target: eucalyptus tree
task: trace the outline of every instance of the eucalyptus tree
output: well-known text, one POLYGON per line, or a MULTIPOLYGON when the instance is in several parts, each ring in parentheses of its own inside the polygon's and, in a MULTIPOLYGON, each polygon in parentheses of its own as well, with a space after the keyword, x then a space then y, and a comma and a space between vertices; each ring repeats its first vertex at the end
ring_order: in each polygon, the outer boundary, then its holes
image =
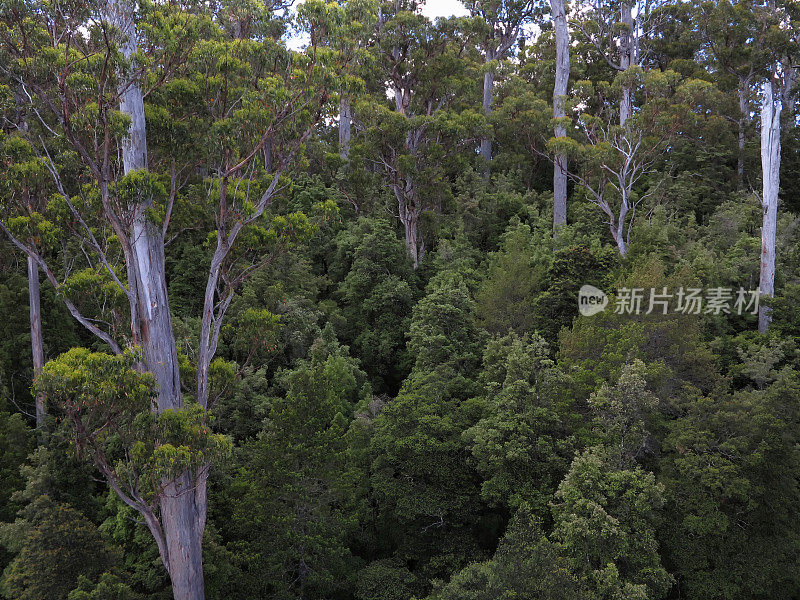
POLYGON ((341 12, 342 22, 337 35, 330 38, 330 43, 342 53, 347 55, 350 68, 340 74, 338 134, 339 152, 343 159, 349 159, 353 120, 353 99, 364 87, 363 73, 359 73, 361 65, 370 60, 369 45, 374 43, 378 25, 378 3, 372 0, 350 0, 344 4, 341 12))
POLYGON ((739 187, 743 188, 745 184, 745 147, 753 113, 752 100, 757 88, 757 81, 764 77, 772 51, 767 42, 769 26, 764 10, 759 10, 759 5, 749 0, 739 0, 735 2, 725 0, 721 2, 704 2, 695 10, 696 28, 704 40, 703 50, 710 58, 708 69, 719 74, 721 87, 726 88, 726 79, 733 79, 738 103, 738 114, 735 119, 738 140, 737 173, 739 187))
POLYGON ((468 145, 481 126, 481 120, 474 111, 458 106, 457 99, 469 85, 466 77, 468 45, 456 19, 438 20, 435 24, 417 12, 418 3, 399 0, 383 8, 382 23, 374 50, 380 75, 388 84, 376 97, 366 99, 359 109, 366 127, 366 136, 371 146, 372 159, 383 173, 397 203, 397 217, 403 225, 406 248, 415 270, 425 254, 426 248, 420 226, 422 215, 437 209, 443 203, 444 159, 468 145))
MULTIPOLYGON (((1 135, 0 140, 0 165, 3 165, 5 174, 1 193, 4 203, 16 203, 20 208, 24 216, 22 221, 17 221, 19 235, 27 236, 27 243, 38 248, 52 248, 54 240, 51 235, 42 236, 28 235, 34 233, 24 226, 25 218, 37 218, 52 191, 46 170, 42 162, 13 136, 1 135)), ((27 270, 30 338, 34 378, 41 373, 45 360, 41 310, 40 271, 38 264, 32 256, 26 255, 27 270)), ((22 101, 19 90, 16 95, 20 107, 13 119, 6 119, 3 129, 9 132, 18 130, 27 132, 27 121, 21 108, 22 101)), ((41 430, 44 426, 46 413, 45 400, 43 394, 35 394, 35 413, 36 427, 41 430)))
MULTIPOLYGON (((776 82, 771 79, 764 82, 762 86, 761 131, 762 192, 761 199, 763 211, 760 278, 759 289, 761 295, 769 297, 774 295, 778 197, 780 181, 780 161, 781 148, 780 135, 781 129, 780 125, 782 108, 781 99, 775 93, 776 82)), ((771 321, 770 308, 760 304, 759 309, 758 329, 761 333, 765 333, 771 321)))
MULTIPOLYGON (((482 101, 483 112, 488 117, 492 110, 496 66, 498 61, 505 59, 515 44, 519 43, 524 34, 524 27, 531 23, 539 10, 539 0, 463 0, 471 15, 470 28, 483 54, 485 65, 483 74, 482 101)), ((492 141, 488 135, 481 139, 480 152, 487 169, 492 157, 492 141)))
POLYGON ((596 106, 595 112, 585 111, 578 118, 578 138, 552 138, 548 144, 552 153, 564 152, 575 157, 577 163, 567 174, 586 194, 587 199, 602 211, 612 237, 621 256, 627 256, 636 212, 642 202, 657 191, 660 167, 665 160, 664 153, 669 151, 670 141, 695 117, 694 110, 702 110, 702 98, 704 91, 710 84, 693 80, 682 81, 678 73, 669 70, 662 72, 652 71, 642 80, 649 100, 623 125, 615 124, 613 102, 603 96, 606 86, 595 87, 589 82, 581 82, 576 93, 584 106, 596 106))
MULTIPOLYGON (((759 288, 761 296, 774 297, 778 201, 780 182, 781 152, 781 116, 785 106, 792 109, 797 73, 792 60, 798 53, 793 17, 797 17, 795 8, 790 2, 781 5, 768 1, 761 12, 763 27, 768 29, 767 37, 772 57, 768 64, 767 75, 762 83, 761 125, 762 205, 761 251, 759 288)), ((772 319, 770 307, 762 304, 759 308, 758 331, 766 333, 772 319)))
POLYGON ((660 21, 668 17, 663 9, 674 0, 581 0, 572 6, 572 24, 582 37, 602 58, 616 75, 620 89, 619 112, 619 123, 622 127, 633 114, 634 94, 641 70, 647 65, 649 50, 648 41, 658 29, 660 21))
MULTIPOLYGON (((553 94, 553 116, 555 120, 554 137, 559 138, 566 137, 567 131, 564 122, 566 115, 564 104, 569 82, 570 66, 570 35, 566 15, 564 0, 550 0, 552 20, 553 24, 556 50, 555 65, 555 80, 553 94)), ((557 153, 554 158, 553 191, 554 200, 553 217, 554 230, 567 223, 567 156, 563 153, 557 153)))
MULTIPOLYGON (((102 395, 109 384, 94 375, 125 375, 127 363, 75 353, 48 370, 49 391, 60 394, 61 409, 79 443, 91 446, 91 457, 120 498, 140 513, 154 538, 177 600, 204 598, 202 540, 206 517, 209 462, 224 443, 210 431, 206 411, 213 403, 213 366, 223 320, 237 288, 246 277, 314 227, 303 213, 280 216, 269 211, 301 146, 330 109, 331 87, 339 54, 312 44, 306 52, 291 52, 272 37, 232 38, 202 5, 186 10, 170 5, 141 4, 120 0, 111 4, 29 5, 27 13, 13 10, 4 13, 4 52, 10 59, 2 71, 25 95, 29 127, 16 129, 12 136, 49 174, 55 192, 41 214, 25 210, 16 197, 4 202, 0 228, 14 245, 33 260, 57 289, 72 314, 116 356, 132 358, 135 371, 145 371, 153 385, 130 378, 116 387, 132 384, 139 398, 152 398, 155 429, 145 428, 152 436, 132 443, 127 458, 148 454, 156 464, 167 451, 169 432, 190 430, 197 434, 184 440, 187 452, 168 459, 169 469, 141 471, 108 461, 108 421, 91 430, 92 402, 75 405, 75 393, 109 401, 109 421, 120 416, 125 397, 102 395), (165 274, 165 244, 177 213, 192 205, 198 226, 209 230, 210 257, 197 355, 180 359, 172 324, 165 274), (59 280, 48 256, 31 240, 53 231, 70 239, 63 247, 66 265, 84 265, 59 280), (267 173, 263 148, 272 143, 272 174, 267 173), (99 297, 110 296, 109 303, 86 301, 87 291, 99 297), (70 386, 85 377, 85 387, 70 386), (82 299, 70 295, 83 290, 82 299)), ((147 412, 148 400, 136 405, 147 412)))

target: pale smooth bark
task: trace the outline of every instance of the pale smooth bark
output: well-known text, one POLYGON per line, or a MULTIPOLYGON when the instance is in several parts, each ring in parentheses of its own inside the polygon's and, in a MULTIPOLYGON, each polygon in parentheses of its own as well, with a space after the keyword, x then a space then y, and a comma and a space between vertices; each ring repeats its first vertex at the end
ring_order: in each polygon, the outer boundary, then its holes
MULTIPOLYGON (((162 227, 151 220, 147 213, 153 201, 146 199, 128 208, 133 216, 126 246, 129 291, 132 295, 132 338, 143 350, 145 368, 154 376, 158 385, 157 412, 183 407, 177 351, 172 325, 165 276, 164 236, 162 227)), ((202 557, 202 539, 207 507, 206 502, 206 477, 187 472, 173 481, 165 482, 165 489, 160 501, 160 528, 156 528, 146 519, 153 536, 163 535, 163 541, 159 545, 165 566, 170 576, 175 600, 204 600, 204 588, 202 557)), ((136 80, 126 81, 124 77, 121 86, 120 111, 131 119, 128 135, 122 140, 122 156, 125 175, 147 169, 146 125, 142 92, 136 80)), ((109 6, 110 18, 123 37, 121 48, 123 56, 128 60, 132 59, 138 43, 134 20, 135 7, 131 0, 118 0, 109 6)))
MULTIPOLYGON (((424 257, 425 247, 419 228, 419 219, 423 211, 422 202, 419 196, 417 187, 412 175, 401 171, 398 166, 382 159, 384 167, 390 177, 392 190, 398 203, 398 217, 403 225, 406 250, 415 271, 424 257)), ((412 116, 410 112, 412 91, 410 87, 405 87, 395 80, 392 86, 396 111, 403 116, 412 116)), ((405 137, 405 148, 412 156, 417 157, 421 138, 424 133, 424 126, 409 130, 405 137)), ((392 52, 399 61, 399 49, 395 48, 392 52)))
POLYGON ((737 166, 737 180, 739 189, 743 189, 744 185, 744 168, 746 135, 746 129, 750 122, 750 114, 747 99, 747 95, 750 85, 750 76, 746 78, 741 78, 739 84, 738 95, 740 115, 737 123, 738 127, 738 143, 737 166))
POLYGON ((352 114, 350 98, 343 94, 340 96, 339 111, 339 122, 338 126, 339 142, 339 149, 341 158, 347 160, 349 156, 351 137, 351 132, 352 114))
POLYGON ((645 193, 637 197, 633 193, 634 189, 644 176, 652 172, 664 140, 654 145, 644 146, 644 133, 631 127, 621 128, 612 127, 605 129, 601 127, 591 131, 584 129, 592 144, 605 143, 616 155, 616 159, 601 165, 594 175, 587 177, 571 171, 567 175, 588 192, 588 199, 602 210, 606 216, 609 229, 621 256, 627 256, 633 224, 637 208, 640 203, 656 191, 658 186, 654 186, 645 193), (612 189, 619 200, 619 208, 611 205, 607 192, 612 189))
MULTIPOLYGON (((217 243, 211 262, 204 298, 197 366, 197 403, 204 408, 210 408, 210 365, 216 353, 223 320, 232 300, 235 289, 252 269, 246 269, 237 276, 230 278, 222 276, 223 264, 228 257, 241 231, 261 217, 274 198, 286 161, 280 161, 269 185, 260 198, 252 214, 245 219, 237 220, 230 228, 226 227, 228 207, 228 187, 229 167, 226 162, 224 167, 226 172, 220 179, 220 205, 216 235, 217 243)), ((309 128, 298 139, 298 147, 310 134, 313 129, 309 128)), ((205 486, 198 486, 198 493, 205 493, 205 486)), ((205 520, 205 512, 200 516, 205 520)), ((205 505, 198 503, 198 508, 205 505)))
MULTIPOLYGON (((566 117, 564 102, 568 87, 570 68, 569 41, 569 34, 565 11, 564 0, 550 0, 555 36, 556 51, 555 80, 553 96, 553 112, 556 123, 554 130, 555 138, 566 137, 566 129, 560 120, 566 117)), ((553 226, 555 230, 567 223, 567 156, 561 152, 554 157, 553 191, 554 197, 553 226)))
MULTIPOLYGON (((27 252, 27 264, 29 307, 29 322, 30 328, 33 374, 34 379, 41 373, 44 366, 44 356, 41 309, 39 273, 39 266, 34 256, 27 252)), ((28 124, 23 109, 25 101, 21 91, 18 86, 15 90, 15 103, 17 111, 15 121, 21 131, 28 132, 28 124)), ((40 434, 44 430, 46 410, 45 405, 45 395, 39 391, 35 398, 35 417, 36 427, 40 434)), ((34 211, 33 207, 29 203, 29 210, 34 211)), ((34 246, 33 239, 30 246, 34 246)))
MULTIPOLYGON (((761 112, 761 151, 762 173, 762 209, 763 213, 760 276, 759 288, 762 297, 772 297, 774 293, 777 217, 781 152, 780 133, 781 102, 774 97, 774 84, 767 80, 763 85, 763 94, 761 112)), ((770 308, 761 304, 759 308, 758 330, 762 333, 766 332, 772 320, 770 308)))
MULTIPOLYGON (((484 74, 483 85, 483 99, 482 106, 484 114, 488 118, 492 111, 494 79, 494 72, 488 67, 484 74)), ((488 136, 481 139, 480 146, 480 154, 486 164, 486 173, 489 174, 488 165, 492 158, 492 141, 488 136)), ((486 59, 487 63, 494 59, 491 53, 487 53, 486 59)))
MULTIPOLYGON (((621 37, 620 44, 620 70, 624 72, 633 65, 637 63, 637 41, 631 3, 626 0, 621 3, 620 12, 621 21, 626 29, 621 37)), ((632 114, 632 102, 633 90, 631 86, 626 84, 622 90, 622 96, 620 104, 620 125, 623 127, 632 114)))
MULTIPOLYGON (((506 56, 514 42, 521 26, 521 22, 508 30, 497 40, 491 40, 496 45, 485 47, 485 61, 487 65, 484 73, 482 107, 484 114, 487 118, 491 115, 492 111, 495 76, 493 61, 502 59, 506 56)), ((480 154, 485 164, 484 176, 488 179, 490 175, 489 165, 492 158, 492 137, 486 136, 480 140, 480 154)))
POLYGON ((625 232, 625 222, 629 209, 629 203, 627 200, 622 202, 617 222, 615 227, 613 223, 610 226, 610 230, 618 248, 619 253, 623 257, 627 256, 628 248, 625 232))
MULTIPOLYGON (((44 355, 41 314, 40 299, 39 272, 38 265, 34 257, 27 255, 29 305, 29 314, 33 368, 34 379, 41 373, 44 366, 44 355)), ((45 419, 45 398, 43 392, 36 393, 35 404, 36 427, 39 431, 43 430, 45 419)))

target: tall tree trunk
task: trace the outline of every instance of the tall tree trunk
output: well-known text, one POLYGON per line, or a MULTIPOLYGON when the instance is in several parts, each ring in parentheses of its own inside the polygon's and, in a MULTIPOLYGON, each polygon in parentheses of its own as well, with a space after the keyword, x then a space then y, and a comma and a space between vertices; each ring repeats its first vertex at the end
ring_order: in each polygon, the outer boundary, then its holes
POLYGON ((187 472, 174 482, 168 485, 160 505, 164 536, 166 541, 169 563, 169 571, 175 600, 204 600, 204 580, 202 558, 202 541, 206 510, 206 483, 204 475, 196 478, 187 472))
POLYGON ((795 90, 800 74, 789 57, 785 57, 783 61, 783 78, 784 82, 781 91, 781 101, 783 109, 782 114, 784 118, 794 118, 796 105, 795 90))
MULTIPOLYGON (((772 297, 774 293, 775 263, 777 223, 777 217, 780 165, 780 127, 781 103, 775 101, 773 83, 768 81, 763 84, 763 96, 761 112, 761 154, 763 187, 762 196, 763 221, 762 226, 762 241, 759 289, 762 297, 772 297)), ((766 332, 771 321, 771 309, 761 304, 759 310, 758 330, 762 333, 766 332)))
MULTIPOLYGON (((569 43, 569 33, 565 13, 564 0, 551 0, 551 7, 555 33, 556 53, 556 59, 555 82, 553 96, 553 112, 556 123, 554 130, 555 137, 566 137, 566 128, 559 120, 566 116, 564 105, 569 79, 570 66, 569 43)), ((567 223, 567 155, 560 153, 555 156, 553 182, 554 206, 553 219, 554 231, 567 223)))
POLYGON ((746 129, 749 122, 749 109, 747 99, 747 92, 749 88, 749 77, 745 79, 740 79, 738 95, 740 115, 738 121, 738 143, 737 166, 737 180, 739 189, 744 189, 744 167, 745 155, 746 129))
POLYGON ((623 257, 627 256, 628 248, 627 239, 625 233, 625 224, 628 212, 629 212, 627 200, 623 199, 616 225, 611 218, 610 229, 612 236, 616 243, 620 254, 623 257))
POLYGON ((620 231, 621 228, 616 228, 613 226, 611 226, 611 232, 617 246, 620 256, 625 257, 627 256, 628 250, 627 243, 623 231, 620 231))
MULTIPOLYGON (((39 273, 38 265, 32 256, 28 256, 27 262, 28 274, 29 308, 29 315, 34 379, 41 373, 44 365, 44 355, 40 300, 39 273)), ((43 431, 45 418, 45 396, 41 393, 37 393, 35 400, 36 430, 43 431)))
MULTIPOLYGON (((621 3, 621 21, 626 30, 622 35, 620 53, 620 67, 622 71, 625 71, 634 64, 635 58, 635 40, 634 23, 632 11, 632 7, 629 1, 626 0, 621 3)), ((620 104, 620 125, 623 127, 632 113, 632 102, 633 90, 631 85, 625 84, 622 90, 622 96, 620 104)))
MULTIPOLYGON (((27 260, 29 303, 29 321, 30 327, 33 373, 34 379, 41 373, 44 365, 44 357, 40 293, 39 268, 35 258, 29 254, 27 260)), ((16 109, 15 122, 21 131, 28 131, 28 122, 24 112, 25 100, 21 89, 18 86, 15 90, 15 101, 16 109)), ((45 423, 45 397, 43 393, 37 393, 35 400, 35 413, 36 427, 39 432, 43 432, 45 423)), ((33 206, 29 204, 29 210, 34 211, 33 206)), ((32 239, 31 247, 35 246, 32 239)))
POLYGON ((406 189, 402 189, 399 185, 394 185, 393 190, 398 203, 398 212, 400 220, 404 228, 404 239, 407 252, 412 261, 414 270, 416 270, 424 256, 425 251, 424 242, 421 237, 419 230, 419 221, 420 211, 414 203, 409 201, 409 197, 413 195, 413 188, 410 184, 406 184, 406 189))
MULTIPOLYGON (((150 199, 133 206, 133 220, 129 237, 128 280, 135 298, 136 314, 132 316, 133 340, 143 348, 145 368, 154 375, 158 386, 157 411, 183 407, 176 345, 172 325, 165 278, 164 238, 162 228, 148 217, 147 210, 151 205, 150 199)), ((202 538, 206 515, 206 477, 186 472, 174 482, 168 482, 160 504, 161 522, 166 550, 165 564, 171 579, 175 600, 203 600, 202 538)), ((146 127, 143 98, 138 82, 134 81, 122 88, 120 110, 132 120, 129 131, 122 143, 124 174, 147 169, 146 127)), ((110 8, 114 23, 124 37, 121 48, 126 59, 130 60, 136 51, 137 39, 133 17, 134 9, 132 0, 118 0, 110 8)))
POLYGON ((345 160, 349 158, 351 135, 351 129, 352 115, 350 98, 343 93, 340 98, 339 109, 339 149, 341 158, 345 160))
MULTIPOLYGON (((492 111, 494 76, 494 72, 488 67, 484 74, 483 83, 483 101, 482 105, 484 114, 488 118, 492 111)), ((489 173, 489 166, 492 156, 492 139, 488 136, 481 139, 480 149, 480 153, 485 163, 487 177, 489 173)), ((488 64, 493 59, 493 55, 487 53, 486 59, 488 64)))

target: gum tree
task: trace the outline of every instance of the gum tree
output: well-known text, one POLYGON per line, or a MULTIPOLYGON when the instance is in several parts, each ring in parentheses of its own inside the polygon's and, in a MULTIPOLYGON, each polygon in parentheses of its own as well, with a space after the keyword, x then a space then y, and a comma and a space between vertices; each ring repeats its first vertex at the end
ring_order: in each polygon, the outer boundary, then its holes
MULTIPOLYGON (((235 39, 202 6, 185 12, 178 8, 119 0, 113 4, 29 5, 27 12, 10 10, 3 15, 4 51, 12 59, 2 67, 5 76, 23 91, 29 126, 11 133, 46 168, 56 191, 41 213, 22 210, 18 202, 5 202, 0 227, 13 244, 40 267, 72 313, 114 355, 126 357, 133 347, 132 369, 152 379, 153 436, 144 416, 134 418, 150 457, 165 452, 158 427, 169 426, 179 439, 190 429, 194 437, 184 444, 190 456, 178 456, 164 469, 125 469, 106 462, 93 428, 74 429, 75 438, 89 437, 90 455, 117 494, 144 517, 171 580, 176 600, 204 598, 202 542, 207 510, 206 481, 215 443, 206 412, 213 404, 214 359, 224 317, 240 282, 312 228, 305 214, 279 216, 269 211, 303 142, 327 113, 335 52, 311 45, 304 53, 291 52, 273 38, 235 39), (177 218, 209 231, 210 258, 197 355, 180 359, 173 330, 165 276, 165 246, 177 218), (80 265, 58 278, 48 256, 28 240, 54 227, 69 239, 62 246, 65 265, 80 265), (272 157, 264 156, 266 146, 271 145, 272 157)), ((61 383, 46 389, 86 391, 66 385, 83 371, 89 358, 77 356, 50 375, 61 383)), ((92 378, 88 389, 97 389, 85 402, 106 400, 112 415, 123 398, 105 398, 108 384, 92 378)), ((76 424, 73 395, 61 395, 60 406, 65 420, 76 424)), ((137 443, 132 443, 120 465, 136 460, 137 443)), ((139 404, 147 415, 148 401, 139 404)))
MULTIPOLYGON (((555 80, 553 94, 553 116, 555 120, 554 137, 559 138, 566 137, 567 133, 564 123, 566 116, 564 104, 569 82, 570 66, 570 56, 569 52, 570 38, 564 0, 550 0, 556 50, 555 67, 555 80)), ((554 198, 553 222, 554 230, 567 223, 567 156, 563 153, 555 154, 554 161, 553 190, 554 198)))
POLYGON ((435 24, 416 11, 417 3, 399 1, 384 8, 383 21, 375 48, 377 66, 388 87, 380 91, 378 97, 368 99, 358 108, 366 127, 366 137, 377 168, 383 172, 385 181, 395 198, 398 218, 403 226, 406 248, 415 270, 425 255, 426 247, 420 227, 421 217, 442 204, 443 160, 467 146, 481 127, 480 118, 475 112, 457 105, 455 100, 468 84, 465 74, 467 56, 467 43, 455 20, 440 20, 435 24))
POLYGON ((606 95, 607 86, 594 87, 588 82, 579 82, 575 87, 584 104, 598 107, 593 114, 587 111, 578 118, 578 138, 552 138, 548 145, 552 154, 567 153, 576 159, 576 166, 567 173, 585 192, 588 200, 597 206, 603 213, 614 241, 621 256, 627 256, 635 213, 640 204, 658 189, 658 182, 653 180, 671 140, 682 128, 690 125, 696 117, 696 109, 701 109, 710 84, 693 80, 682 81, 677 73, 668 70, 664 72, 650 72, 642 81, 648 100, 634 117, 621 126, 613 122, 614 105, 606 95))
MULTIPOLYGON (((471 0, 464 3, 471 15, 470 28, 483 55, 485 62, 482 91, 482 109, 487 118, 492 113, 496 64, 507 57, 509 53, 522 36, 524 26, 532 21, 539 4, 536 0, 471 0)), ((487 135, 480 141, 480 154, 486 164, 487 173, 492 156, 492 140, 487 135)))

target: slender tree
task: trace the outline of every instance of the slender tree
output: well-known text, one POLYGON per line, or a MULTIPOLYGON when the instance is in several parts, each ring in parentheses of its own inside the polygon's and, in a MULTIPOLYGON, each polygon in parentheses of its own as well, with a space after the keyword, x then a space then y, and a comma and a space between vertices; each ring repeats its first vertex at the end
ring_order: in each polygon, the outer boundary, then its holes
MULTIPOLYGON (((44 350, 42 328, 39 271, 38 265, 33 257, 28 254, 27 261, 29 304, 29 312, 33 369, 34 379, 41 373, 44 365, 44 350)), ((35 399, 36 428, 42 430, 44 426, 46 413, 45 398, 42 393, 37 393, 35 399)))
MULTIPOLYGON (((514 45, 523 36, 523 27, 534 17, 538 4, 535 0, 469 0, 464 3, 473 17, 472 26, 485 61, 482 89, 482 110, 487 117, 491 114, 492 110, 497 63, 505 58, 514 45)), ((487 174, 492 156, 492 139, 487 135, 480 140, 480 153, 485 163, 487 174)))
MULTIPOLYGON (((28 253, 26 257, 27 267, 30 333, 33 373, 34 380, 42 371, 45 362, 41 311, 40 276, 39 267, 34 257, 28 253)), ((46 412, 45 399, 43 393, 36 393, 35 398, 35 420, 37 429, 41 432, 44 428, 46 412)), ((24 101, 22 92, 18 89, 15 95, 15 99, 18 107, 15 125, 18 130, 28 131, 28 124, 23 107, 24 101)), ((36 206, 36 193, 24 187, 21 190, 27 202, 27 210, 29 215, 33 214, 40 207, 36 206)), ((30 239, 29 243, 34 245, 36 240, 30 239)))
MULTIPOLYGON (((135 342, 143 348, 144 362, 158 384, 158 411, 180 409, 183 405, 177 349, 173 331, 165 275, 164 229, 149 216, 148 212, 153 206, 153 195, 143 194, 127 207, 132 216, 129 230, 119 223, 116 227, 122 235, 128 261, 128 292, 131 298, 131 311, 135 342)), ((207 468, 196 473, 184 472, 166 485, 160 504, 161 530, 154 533, 164 537, 159 549, 171 578, 176 599, 204 598, 204 584, 202 560, 202 539, 206 517, 206 486, 207 468)), ((148 170, 146 127, 143 96, 138 79, 119 77, 120 112, 130 120, 130 125, 121 142, 123 175, 128 177, 148 170)), ((138 39, 134 18, 136 5, 130 0, 117 0, 108 5, 109 21, 119 32, 122 55, 128 68, 135 68, 134 56, 138 49, 138 39)))
MULTIPOLYGON (((566 16, 564 0, 550 0, 556 47, 555 80, 553 95, 554 137, 559 138, 566 137, 566 128, 563 123, 566 116, 564 104, 569 81, 570 65, 570 56, 569 52, 570 38, 566 16)), ((554 202, 553 219, 554 231, 567 223, 567 155, 563 152, 555 155, 554 160, 553 188, 554 202)))
POLYGON ((737 128, 737 180, 741 190, 745 185, 745 149, 752 120, 752 99, 755 94, 755 85, 767 66, 772 51, 767 44, 768 25, 764 18, 765 14, 758 11, 758 6, 748 0, 740 0, 733 3, 727 1, 702 3, 697 9, 698 28, 711 61, 708 69, 721 75, 720 87, 726 88, 725 79, 733 79, 736 90, 738 113, 733 119, 737 128))
POLYGON ((426 246, 420 227, 423 214, 434 211, 441 205, 444 159, 465 147, 473 140, 478 123, 470 109, 458 111, 453 101, 467 85, 464 75, 466 43, 454 20, 440 20, 435 24, 416 11, 417 3, 398 0, 392 7, 388 7, 375 49, 381 72, 388 84, 388 89, 381 90, 379 97, 367 102, 360 108, 363 119, 368 126, 367 137, 371 142, 374 161, 383 172, 396 201, 397 216, 403 227, 407 252, 416 270, 425 254, 426 246))
POLYGON ((660 21, 667 17, 663 9, 674 0, 657 0, 653 2, 642 0, 621 0, 618 4, 604 0, 586 0, 575 7, 573 24, 582 35, 584 40, 598 52, 612 70, 619 74, 620 95, 619 104, 619 125, 624 126, 633 113, 633 107, 636 78, 634 68, 641 68, 646 65, 648 50, 647 41, 657 32, 660 21))
MULTIPOLYGON (((797 78, 797 72, 791 58, 796 54, 797 39, 792 27, 796 9, 790 4, 780 5, 773 0, 766 3, 765 9, 760 14, 763 29, 769 28, 768 38, 773 55, 779 57, 772 59, 767 78, 762 84, 761 129, 762 194, 761 199, 763 219, 762 223, 759 289, 762 297, 773 297, 775 292, 775 270, 778 206, 780 186, 781 152, 781 132, 782 114, 785 108, 791 116, 794 112, 794 88, 797 78)), ((758 330, 762 333, 766 332, 772 320, 771 307, 761 304, 759 308, 758 330)))
MULTIPOLYGON (((768 80, 762 84, 761 131, 762 195, 761 199, 763 215, 759 289, 762 296, 769 297, 774 296, 775 262, 777 226, 778 195, 780 182, 780 152, 781 148, 780 135, 781 127, 780 123, 782 107, 780 96, 776 97, 774 80, 768 80)), ((759 305, 758 331, 765 333, 771 321, 770 307, 759 305)))
POLYGON ((373 0, 350 0, 343 5, 337 36, 328 36, 327 42, 348 58, 348 69, 340 74, 338 133, 339 152, 342 159, 347 160, 349 157, 354 117, 353 112, 353 103, 357 93, 365 86, 361 74, 363 65, 368 59, 368 46, 375 42, 375 35, 379 24, 377 3, 373 0))
MULTIPOLYGON (((567 175, 587 193, 587 198, 603 212, 613 239, 621 256, 627 256, 636 211, 642 202, 658 189, 658 181, 648 181, 663 158, 662 153, 668 150, 670 141, 692 117, 692 106, 685 101, 691 97, 692 79, 681 83, 679 75, 673 71, 647 73, 645 80, 650 90, 649 100, 624 126, 613 123, 614 110, 610 102, 596 115, 583 112, 577 122, 583 138, 582 143, 570 138, 552 138, 549 144, 551 153, 567 152, 575 156, 577 164, 567 175)), ((588 94, 582 97, 583 104, 594 102, 588 94)))

